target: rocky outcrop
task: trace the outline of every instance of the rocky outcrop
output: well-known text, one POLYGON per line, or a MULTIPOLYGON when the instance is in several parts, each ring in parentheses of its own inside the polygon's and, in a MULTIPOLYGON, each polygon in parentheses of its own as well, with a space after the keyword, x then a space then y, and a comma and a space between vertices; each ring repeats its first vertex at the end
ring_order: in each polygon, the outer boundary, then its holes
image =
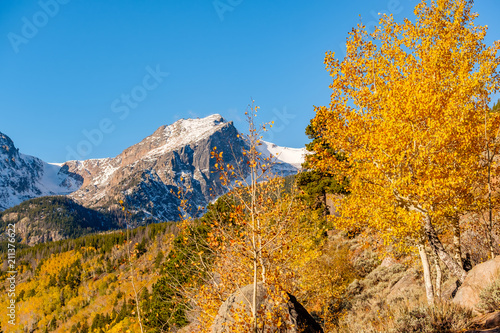
MULTIPOLYGON (((110 208, 123 199, 131 210, 144 219, 150 218, 157 221, 178 220, 180 200, 178 194, 180 188, 184 188, 190 215, 198 215, 203 207, 227 190, 222 184, 214 166, 216 162, 211 156, 213 149, 223 153, 224 164, 239 165, 244 178, 248 171, 245 156, 241 153, 246 146, 232 122, 228 122, 219 114, 200 119, 182 119, 171 125, 162 126, 149 136, 137 144, 126 149, 115 158, 81 161, 71 161, 66 163, 70 172, 80 175, 84 178, 83 186, 69 196, 88 208, 110 208)), ((288 159, 298 155, 296 151, 266 143, 265 147, 273 153, 280 152, 280 147, 288 159)), ((297 167, 284 161, 278 165, 280 174, 286 175, 297 172, 297 167)))
POLYGON ((500 333, 500 311, 496 311, 498 312, 490 313, 474 318, 471 322, 470 327, 475 328, 472 330, 468 330, 466 333, 486 332, 491 333, 500 333))
POLYGON ((488 329, 482 330, 484 329, 478 330, 470 330, 463 332, 466 333, 500 333, 500 328, 496 328, 492 329, 488 329))
MULTIPOLYGON (((275 325, 267 325, 265 332, 298 333, 298 332, 311 333, 323 332, 322 328, 296 299, 293 295, 288 294, 288 302, 279 305, 282 310, 279 314, 282 323, 279 327, 275 325)), ((234 332, 231 327, 234 323, 233 315, 236 313, 245 313, 250 317, 250 301, 253 295, 253 285, 247 285, 240 290, 229 297, 221 306, 211 328, 212 333, 234 332)), ((269 296, 265 286, 261 282, 257 286, 257 303, 261 305, 262 309, 262 314, 271 313, 275 314, 273 318, 278 322, 275 311, 276 307, 272 305, 273 302, 269 300, 269 296)))
POLYGON ((491 284, 494 280, 500 276, 500 255, 495 258, 477 265, 469 271, 465 280, 458 290, 453 300, 454 303, 471 309, 477 312, 476 306, 480 300, 479 295, 482 289, 491 284))
POLYGON ((409 270, 404 273, 404 275, 390 288, 386 297, 388 301, 394 301, 398 299, 409 299, 413 295, 421 293, 421 280, 417 274, 415 270, 409 270))
POLYGON ((203 207, 215 197, 224 192, 218 174, 213 172, 215 161, 210 154, 215 146, 219 152, 223 152, 224 162, 232 164, 239 163, 244 159, 242 152, 245 143, 238 137, 238 133, 232 122, 226 122, 219 114, 201 119, 182 119, 171 125, 161 127, 139 143, 126 149, 118 157, 105 159, 67 162, 70 171, 84 177, 83 187, 69 196, 84 206, 94 208, 110 207, 117 204, 119 200, 124 200, 129 209, 145 218, 152 218, 156 220, 179 220, 179 201, 178 192, 180 187, 185 188, 191 215, 196 215, 198 207, 203 207))

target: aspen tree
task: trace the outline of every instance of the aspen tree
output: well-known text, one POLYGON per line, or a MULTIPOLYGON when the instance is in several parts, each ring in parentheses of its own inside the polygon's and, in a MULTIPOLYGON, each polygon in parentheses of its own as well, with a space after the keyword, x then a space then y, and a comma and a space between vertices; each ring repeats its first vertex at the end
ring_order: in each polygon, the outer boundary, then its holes
MULTIPOLYGON (((439 238, 436 226, 452 229, 452 221, 445 216, 457 216, 471 209, 476 203, 484 167, 481 162, 486 147, 485 140, 492 144, 495 136, 485 136, 485 121, 489 133, 500 124, 498 115, 492 113, 485 119, 485 109, 490 95, 499 89, 498 56, 499 42, 487 47, 483 41, 488 27, 475 26, 474 19, 478 16, 472 12, 473 1, 459 0, 422 0, 415 8, 416 21, 405 20, 401 23, 395 22, 392 16, 383 15, 373 33, 369 34, 362 23, 350 32, 346 45, 347 54, 343 60, 336 59, 334 52, 327 52, 325 59, 326 67, 332 77, 330 106, 315 107, 316 115, 311 123, 325 145, 333 147, 347 156, 345 160, 335 159, 318 144, 313 166, 321 170, 330 170, 349 178, 348 190, 351 194, 343 198, 340 207, 341 217, 334 220, 339 227, 350 227, 361 224, 379 231, 388 240, 399 242, 405 239, 417 239, 422 231, 432 250, 454 276, 463 281, 467 274, 460 263, 444 247, 439 238)), ((434 294, 428 289, 429 296, 434 294)))
POLYGON ((246 143, 244 153, 245 159, 236 165, 223 164, 223 153, 214 148, 212 155, 216 161, 215 168, 223 185, 232 189, 226 198, 231 209, 225 216, 215 216, 207 221, 211 229, 208 235, 207 246, 200 255, 205 256, 208 251, 214 258, 213 264, 203 272, 204 282, 196 287, 193 299, 199 310, 199 331, 208 332, 221 305, 229 296, 237 292, 247 285, 253 286, 251 296, 246 301, 246 306, 231 313, 232 321, 224 328, 230 332, 273 332, 277 329, 283 329, 289 315, 283 305, 288 302, 287 292, 293 293, 297 287, 295 283, 296 268, 301 266, 301 262, 318 255, 313 239, 320 232, 310 220, 307 208, 297 197, 294 186, 289 189, 285 187, 285 180, 272 174, 273 158, 264 157, 259 148, 262 143, 262 131, 273 124, 265 124, 259 127, 253 123, 259 107, 252 105, 246 113, 249 126, 249 134, 239 134, 246 143), (258 291, 262 287, 266 289, 267 296, 265 302, 259 304, 258 291))

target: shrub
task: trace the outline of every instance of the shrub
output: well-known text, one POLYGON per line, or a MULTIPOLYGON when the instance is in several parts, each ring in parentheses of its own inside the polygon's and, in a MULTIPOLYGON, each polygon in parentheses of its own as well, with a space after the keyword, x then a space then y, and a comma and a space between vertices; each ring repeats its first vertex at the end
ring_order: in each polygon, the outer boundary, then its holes
POLYGON ((495 281, 483 289, 480 293, 479 298, 480 296, 480 301, 477 307, 480 312, 486 313, 493 312, 500 309, 500 278, 497 278, 495 281))
POLYGON ((360 256, 354 260, 354 268, 358 276, 362 278, 366 277, 369 274, 381 263, 377 255, 369 250, 367 250, 362 252, 360 256))
POLYGON ((411 332, 434 333, 443 333, 460 331, 467 327, 467 323, 472 317, 472 311, 461 307, 452 303, 444 302, 433 306, 421 305, 413 308, 403 307, 399 310, 394 321, 394 328, 389 332, 396 333, 407 333, 411 332))

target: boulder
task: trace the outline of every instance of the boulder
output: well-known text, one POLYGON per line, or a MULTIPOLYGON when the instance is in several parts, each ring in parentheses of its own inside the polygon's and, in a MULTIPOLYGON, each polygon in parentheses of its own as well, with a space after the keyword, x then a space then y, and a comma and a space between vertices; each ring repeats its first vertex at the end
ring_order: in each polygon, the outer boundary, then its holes
POLYGON ((500 311, 490 313, 474 318, 471 322, 471 327, 474 327, 474 330, 470 330, 465 333, 485 332, 496 333, 500 333, 500 311))
POLYGON ((493 282, 499 277, 500 271, 500 256, 495 257, 495 258, 480 264, 470 270, 464 282, 458 290, 452 302, 461 306, 469 308, 477 312, 476 307, 480 300, 479 295, 481 290, 493 282))
POLYGON ((380 265, 382 267, 390 267, 397 263, 398 263, 398 261, 392 257, 388 256, 386 256, 382 261, 380 265))
POLYGON ((403 300, 407 300, 412 298, 412 296, 422 294, 422 283, 420 278, 419 278, 414 270, 410 270, 405 273, 401 279, 390 288, 386 297, 387 301, 394 301, 398 299, 403 300))
MULTIPOLYGON (((296 299, 293 295, 287 294, 288 299, 287 302, 279 305, 282 310, 280 313, 282 324, 278 327, 269 325, 265 328, 265 332, 296 333, 300 332, 309 333, 323 333, 322 328, 307 311, 296 299)), ((227 298, 227 299, 221 306, 211 328, 211 333, 227 333, 232 331, 229 327, 234 323, 233 314, 239 314, 246 313, 247 316, 251 317, 250 304, 253 293, 253 285, 251 284, 242 288, 227 298)), ((264 284, 259 283, 257 287, 257 303, 261 305, 263 315, 274 310, 278 307, 273 306, 273 302, 269 300, 268 292, 264 284)))

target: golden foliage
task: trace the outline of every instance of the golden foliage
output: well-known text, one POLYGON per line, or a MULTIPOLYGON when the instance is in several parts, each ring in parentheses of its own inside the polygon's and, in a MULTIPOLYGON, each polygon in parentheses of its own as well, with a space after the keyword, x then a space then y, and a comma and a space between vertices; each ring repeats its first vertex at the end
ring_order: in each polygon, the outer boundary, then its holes
POLYGON ((478 193, 484 183, 484 152, 487 145, 496 145, 493 135, 485 136, 485 132, 494 133, 500 124, 499 114, 488 114, 489 94, 499 89, 499 76, 496 70, 500 62, 497 53, 499 42, 487 48, 483 42, 487 27, 474 26, 475 15, 471 11, 471 3, 465 0, 422 1, 415 7, 416 21, 395 22, 392 16, 382 16, 373 34, 368 34, 364 26, 360 25, 350 33, 347 43, 347 56, 340 62, 332 51, 326 54, 325 64, 332 78, 331 104, 327 107, 317 107, 312 124, 323 142, 345 154, 346 160, 335 159, 321 148, 321 141, 317 145, 317 156, 312 158, 313 166, 323 170, 334 170, 348 178, 350 195, 344 198, 340 206, 342 217, 335 220, 338 225, 346 228, 358 225, 367 225, 380 231, 388 242, 405 242, 419 237, 423 213, 428 215, 442 224, 450 214, 463 212, 478 204, 478 193))

